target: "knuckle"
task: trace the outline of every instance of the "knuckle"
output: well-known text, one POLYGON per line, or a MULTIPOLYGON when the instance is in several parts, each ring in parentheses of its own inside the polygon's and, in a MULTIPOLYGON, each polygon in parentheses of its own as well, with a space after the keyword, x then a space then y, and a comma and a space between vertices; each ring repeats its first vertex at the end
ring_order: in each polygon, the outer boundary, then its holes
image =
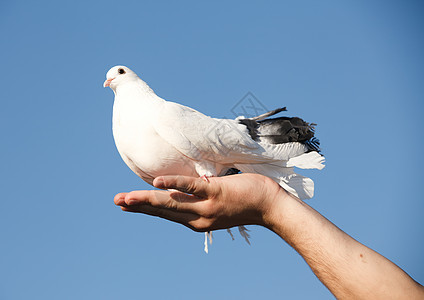
POLYGON ((125 198, 128 199, 134 199, 136 195, 136 192, 134 191, 132 191, 128 193, 125 198))
POLYGON ((157 198, 155 193, 152 189, 151 191, 149 191, 148 197, 150 205, 154 207, 161 207, 160 202, 157 198))
POLYGON ((165 202, 164 207, 169 209, 176 210, 178 207, 178 203, 172 199, 169 199, 165 202))
POLYGON ((187 185, 186 181, 184 177, 180 175, 177 175, 177 178, 175 180, 175 186, 179 187, 186 188, 187 185))

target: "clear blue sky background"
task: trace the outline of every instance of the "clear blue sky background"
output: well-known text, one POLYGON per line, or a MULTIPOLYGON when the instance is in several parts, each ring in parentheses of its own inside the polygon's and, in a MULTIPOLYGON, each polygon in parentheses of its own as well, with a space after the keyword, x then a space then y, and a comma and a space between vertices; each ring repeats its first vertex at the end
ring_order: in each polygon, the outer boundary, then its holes
POLYGON ((102 87, 107 70, 113 65, 124 64, 136 71, 160 96, 190 106, 214 117, 232 117, 231 109, 249 90, 269 109, 287 105, 289 114, 315 123, 328 166, 322 171, 301 172, 316 180, 316 196, 308 203, 352 236, 395 262, 419 282, 424 283, 423 193, 423 104, 424 80, 423 5, 421 1, 231 1, 1 1, 0 6, 0 24, 2 68, 0 73, 1 93, 0 126, 2 132, 0 178, 3 203, 0 212, 0 299, 260 299, 328 299, 332 296, 313 274, 301 257, 276 235, 262 228, 251 226, 252 245, 248 246, 237 234, 235 242, 223 231, 217 232, 209 256, 203 253, 203 235, 176 224, 148 216, 124 213, 112 203, 116 192, 150 188, 128 169, 117 153, 111 131, 113 92, 102 87))

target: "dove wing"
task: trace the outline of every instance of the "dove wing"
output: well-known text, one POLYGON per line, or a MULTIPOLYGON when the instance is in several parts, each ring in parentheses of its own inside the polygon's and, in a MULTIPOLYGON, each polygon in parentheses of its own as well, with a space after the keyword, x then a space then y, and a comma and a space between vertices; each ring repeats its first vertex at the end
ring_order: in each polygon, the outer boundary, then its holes
POLYGON ((219 163, 240 163, 263 162, 271 159, 262 156, 265 151, 260 145, 251 138, 246 127, 235 120, 227 119, 218 119, 209 117, 191 108, 172 102, 164 102, 158 111, 158 115, 154 119, 154 129, 161 137, 183 154, 191 159, 199 161, 203 160, 207 160, 219 163))

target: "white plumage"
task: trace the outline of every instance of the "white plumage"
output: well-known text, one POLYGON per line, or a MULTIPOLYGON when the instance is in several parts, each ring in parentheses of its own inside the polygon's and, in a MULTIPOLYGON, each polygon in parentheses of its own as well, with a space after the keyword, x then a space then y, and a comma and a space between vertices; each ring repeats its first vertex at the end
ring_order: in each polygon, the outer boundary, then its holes
POLYGON ((126 66, 115 66, 108 71, 104 86, 110 86, 116 95, 113 110, 113 134, 117 148, 123 160, 137 175, 151 185, 154 178, 161 175, 218 176, 224 175, 228 170, 234 168, 243 172, 263 174, 272 178, 288 191, 302 199, 312 198, 314 189, 313 181, 294 172, 293 167, 323 169, 324 158, 316 151, 312 151, 307 142, 295 142, 272 143, 272 129, 280 125, 262 126, 259 120, 247 119, 257 125, 256 136, 252 137, 252 128, 241 122, 239 117, 235 120, 211 118, 191 108, 172 102, 166 101, 155 94, 151 88, 126 66))

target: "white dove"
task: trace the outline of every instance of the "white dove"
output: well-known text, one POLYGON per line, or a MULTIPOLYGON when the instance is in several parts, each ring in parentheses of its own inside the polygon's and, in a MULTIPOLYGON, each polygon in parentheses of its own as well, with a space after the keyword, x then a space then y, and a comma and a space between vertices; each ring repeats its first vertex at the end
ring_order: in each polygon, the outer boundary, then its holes
MULTIPOLYGON (((314 185, 311 179, 295 173, 294 167, 306 169, 323 169, 324 158, 319 152, 319 142, 314 136, 314 124, 310 124, 299 118, 282 117, 270 119, 266 118, 286 109, 281 108, 253 118, 221 119, 209 117, 191 108, 165 100, 156 95, 152 89, 131 70, 124 66, 114 66, 107 72, 104 87, 110 87, 115 95, 113 110, 113 134, 119 154, 131 170, 151 185, 155 177, 165 175, 201 176, 204 180, 212 176, 221 176, 236 172, 257 173, 270 177, 286 190, 301 199, 307 199, 313 197, 314 185)), ((241 235, 248 241, 248 235, 244 227, 239 227, 241 235)), ((211 240, 211 233, 205 233, 205 251, 208 252, 207 237, 211 240)))

